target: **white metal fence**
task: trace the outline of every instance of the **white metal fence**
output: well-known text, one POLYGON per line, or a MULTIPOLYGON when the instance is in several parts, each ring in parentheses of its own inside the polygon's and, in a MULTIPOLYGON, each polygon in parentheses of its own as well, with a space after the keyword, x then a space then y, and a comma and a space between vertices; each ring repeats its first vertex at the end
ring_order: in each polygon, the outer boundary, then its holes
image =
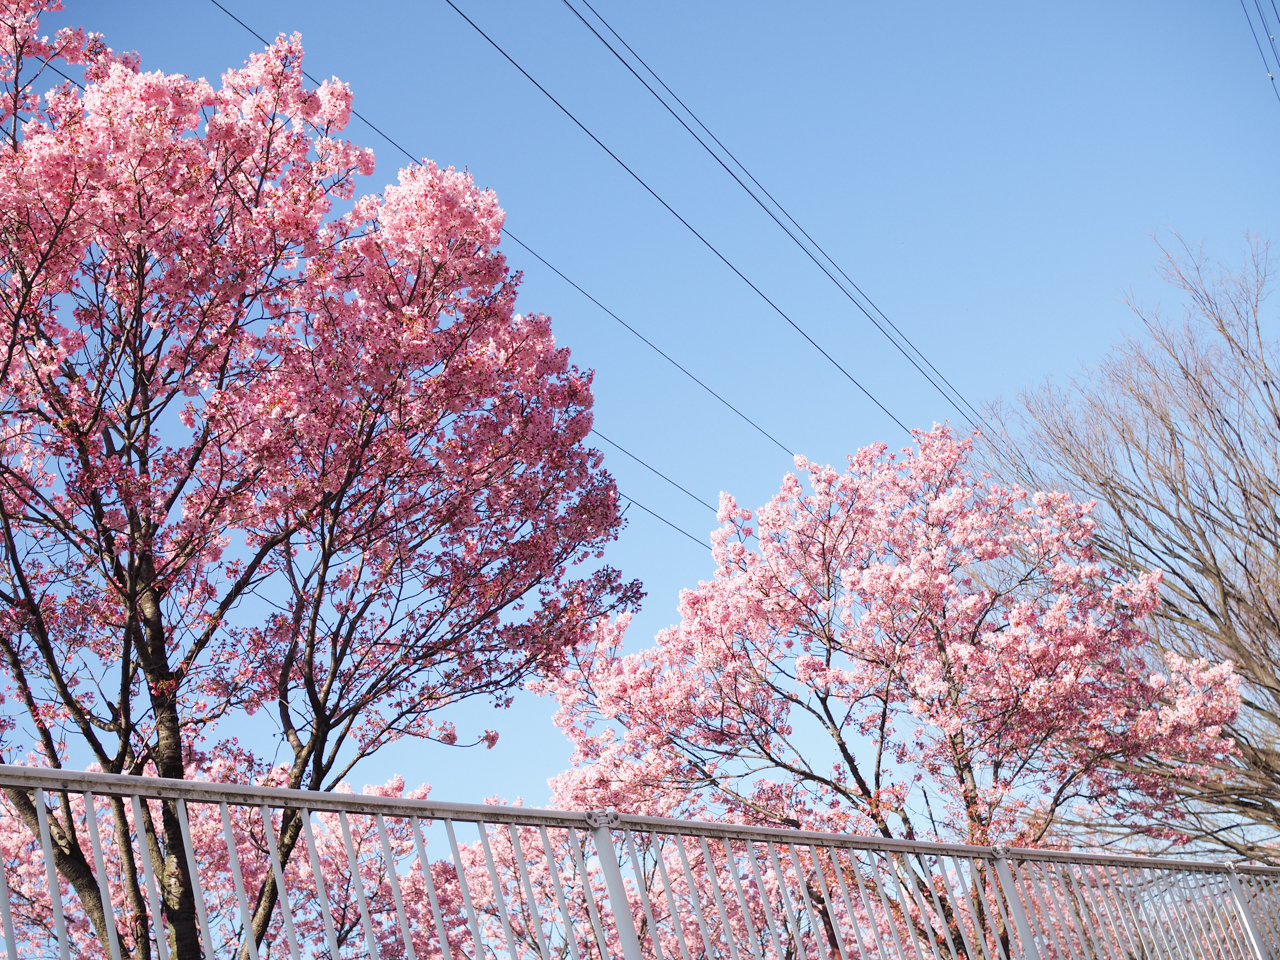
POLYGON ((1280 869, 1177 860, 901 842, 849 836, 591 813, 573 813, 67 772, 0 765, 1 920, 8 958, 132 960, 338 960, 600 960, 801 960, 1079 960, 1169 958, 1184 960, 1280 960, 1280 869))

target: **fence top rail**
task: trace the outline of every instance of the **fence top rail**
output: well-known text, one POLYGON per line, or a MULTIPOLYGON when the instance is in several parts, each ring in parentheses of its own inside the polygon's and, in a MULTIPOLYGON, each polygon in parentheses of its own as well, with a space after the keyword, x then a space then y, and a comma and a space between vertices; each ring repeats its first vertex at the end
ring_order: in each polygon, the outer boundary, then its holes
POLYGON ((533 826, 545 826, 589 830, 602 823, 616 829, 727 840, 791 843, 923 856, 941 856, 990 860, 1002 856, 1019 861, 1055 862, 1139 868, 1221 872, 1235 869, 1245 873, 1280 875, 1280 867, 1233 865, 1221 862, 1122 854, 1093 853, 1043 849, 1008 848, 892 839, 879 837, 609 813, 605 818, 597 811, 593 813, 485 804, 440 803, 434 801, 275 788, 195 780, 182 780, 0 764, 0 788, 130 796, 208 803, 302 809, 315 812, 335 812, 533 826))

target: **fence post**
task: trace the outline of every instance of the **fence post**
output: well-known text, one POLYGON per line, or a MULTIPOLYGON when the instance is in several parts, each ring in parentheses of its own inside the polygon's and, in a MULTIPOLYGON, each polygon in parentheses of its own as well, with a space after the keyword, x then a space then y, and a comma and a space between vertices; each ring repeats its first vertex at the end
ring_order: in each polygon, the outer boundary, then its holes
POLYGON ((608 890, 612 914, 624 960, 643 960, 638 936, 612 839, 611 830, 621 826, 621 817, 613 810, 598 810, 586 813, 586 822, 591 830, 608 890))
POLYGON ((1008 907, 1009 913, 1014 922, 1022 949, 1024 960, 1041 960, 1039 951, 1032 932, 1016 883, 1014 875, 1017 865, 1008 859, 1008 848, 1004 846, 994 846, 992 850, 994 857, 994 866, 1008 907))
POLYGON ((1235 863, 1227 863, 1228 884, 1250 947, 1258 960, 1271 960, 1271 952, 1267 943, 1262 937, 1254 916, 1246 898, 1244 888, 1238 876, 1235 863))

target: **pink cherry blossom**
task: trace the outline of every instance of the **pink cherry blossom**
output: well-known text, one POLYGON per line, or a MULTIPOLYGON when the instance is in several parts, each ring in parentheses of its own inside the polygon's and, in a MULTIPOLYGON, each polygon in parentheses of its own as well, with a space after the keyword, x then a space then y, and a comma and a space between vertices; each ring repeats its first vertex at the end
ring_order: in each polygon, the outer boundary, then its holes
POLYGON ((597 624, 593 645, 575 653, 572 668, 533 684, 559 701, 558 723, 575 744, 574 767, 553 780, 557 802, 569 808, 609 807, 645 814, 726 818, 896 837, 1026 845, 1052 842, 1061 812, 1086 803, 1141 825, 1144 812, 1175 809, 1169 784, 1127 773, 1129 761, 1153 755, 1193 775, 1230 750, 1219 729, 1235 716, 1240 697, 1231 665, 1157 658, 1144 627, 1158 600, 1159 572, 1130 580, 1099 562, 1092 545, 1091 504, 1076 504, 1063 494, 1007 489, 967 468, 970 445, 942 427, 916 434, 916 447, 893 455, 881 444, 859 450, 843 472, 799 459, 778 495, 754 516, 723 494, 715 542, 716 576, 680 596, 680 623, 660 633, 652 648, 626 653, 627 617, 597 624))
MULTIPOLYGON (((74 30, 43 38, 38 21, 50 0, 0 1, 0 114, 9 136, 0 151, 0 648, 12 746, 42 765, 92 762, 105 771, 182 778, 231 712, 262 716, 247 769, 264 757, 285 757, 281 784, 329 790, 362 758, 403 736, 493 746, 494 730, 457 731, 441 711, 474 695, 501 705, 534 669, 555 671, 601 616, 629 608, 640 592, 598 559, 621 525, 615 486, 586 440, 592 417, 591 373, 574 367, 545 316, 516 312, 517 281, 499 249, 504 212, 467 174, 426 163, 403 171, 384 191, 357 196, 358 178, 373 173, 373 153, 342 138, 353 95, 338 79, 307 85, 300 37, 282 37, 216 83, 143 70, 135 56, 113 54, 98 37, 74 30), (46 62, 86 78, 83 90, 43 74, 46 62)), ((164 856, 159 868, 178 960, 199 957, 188 872, 172 803, 155 807, 164 856)), ((263 873, 255 936, 264 936, 278 892, 263 873)), ((70 807, 62 811, 70 857, 85 857, 70 807)), ((289 860, 297 837, 282 837, 282 854, 289 860)))

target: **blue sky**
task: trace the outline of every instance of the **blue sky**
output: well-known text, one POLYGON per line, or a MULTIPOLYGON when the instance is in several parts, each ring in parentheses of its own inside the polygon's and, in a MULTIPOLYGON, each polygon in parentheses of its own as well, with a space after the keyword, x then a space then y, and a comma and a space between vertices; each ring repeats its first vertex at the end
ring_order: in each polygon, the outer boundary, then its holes
MULTIPOLYGON (((1148 304, 1174 299, 1157 278, 1155 236, 1179 234, 1229 262, 1239 262, 1247 233, 1274 234, 1280 111, 1238 2, 923 3, 591 2, 970 400, 980 404, 1050 377, 1067 378, 1136 328, 1125 294, 1148 304)), ((317 0, 222 0, 262 35, 301 31, 310 73, 351 83, 357 108, 417 155, 472 171, 479 183, 496 189, 513 232, 797 452, 830 463, 872 441, 905 442, 904 435, 441 0, 356 4, 317 0)), ((558 0, 455 1, 906 424, 926 427, 956 415, 558 0)), ((775 492, 789 460, 516 245, 506 245, 510 263, 525 272, 521 309, 548 313, 579 366, 594 368, 598 429, 708 501, 725 489, 753 508, 775 492)), ((469 801, 492 795, 545 803, 547 778, 565 767, 569 747, 550 723, 551 704, 523 695, 503 717, 478 703, 455 714, 461 735, 497 725, 503 738, 489 753, 405 744, 365 764, 355 781, 381 781, 397 770, 411 783, 433 782, 436 798, 469 801)), ((112 47, 139 51, 145 68, 214 78, 261 45, 208 0, 70 1, 56 20, 103 32, 112 47)), ((635 510, 608 560, 646 584, 649 596, 630 633, 637 645, 674 620, 677 592, 712 573, 708 552, 635 510)), ((712 514, 606 445, 606 462, 624 491, 702 538, 715 526, 712 514)), ((393 179, 403 159, 373 132, 354 121, 349 135, 376 150, 380 162, 367 190, 393 179)))

